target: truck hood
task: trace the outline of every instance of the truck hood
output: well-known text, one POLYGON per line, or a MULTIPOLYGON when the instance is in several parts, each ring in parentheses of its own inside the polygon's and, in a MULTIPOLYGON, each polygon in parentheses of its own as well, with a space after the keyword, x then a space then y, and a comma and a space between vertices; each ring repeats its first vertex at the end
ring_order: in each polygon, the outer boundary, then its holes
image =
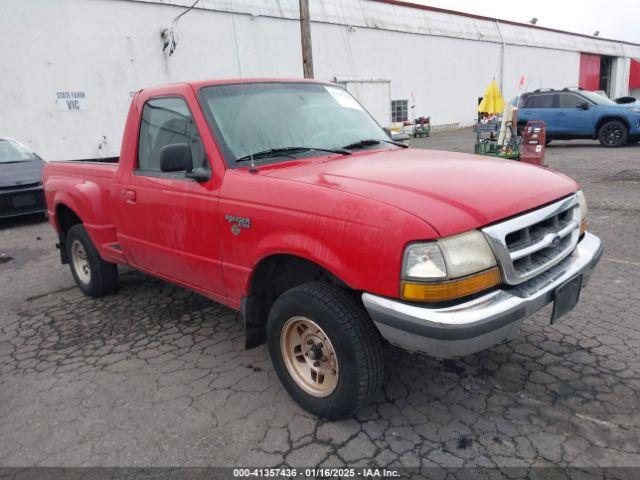
POLYGON ((339 190, 389 204, 414 215, 429 223, 442 237, 481 227, 535 208, 575 192, 579 187, 574 181, 563 175, 548 169, 510 160, 450 152, 415 149, 392 149, 381 151, 361 151, 349 156, 334 157, 323 161, 295 163, 272 171, 264 171, 264 174, 286 180, 306 183, 321 187, 339 190))
POLYGON ((43 160, 29 160, 12 163, 0 162, 0 188, 5 188, 18 187, 22 185, 28 185, 37 183, 42 181, 42 172, 44 164, 43 160))

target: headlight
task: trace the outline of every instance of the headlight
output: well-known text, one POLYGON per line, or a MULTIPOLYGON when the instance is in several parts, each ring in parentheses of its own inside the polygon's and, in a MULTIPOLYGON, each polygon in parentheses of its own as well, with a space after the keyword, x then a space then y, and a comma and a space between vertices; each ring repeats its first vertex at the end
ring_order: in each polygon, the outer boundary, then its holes
POLYGON ((582 190, 577 190, 577 197, 579 205, 580 211, 580 235, 582 235, 586 230, 588 226, 588 209, 587 205, 586 198, 582 190))
POLYGON ((444 257, 437 242, 410 245, 405 251, 404 258, 403 277, 410 279, 443 279, 447 277, 447 272, 444 257))
POLYGON ((487 242, 481 232, 476 230, 438 240, 434 242, 422 243, 410 245, 405 249, 403 271, 403 278, 408 279, 425 281, 456 278, 481 271, 496 265, 496 260, 487 242))
POLYGON ((500 283, 501 277, 496 265, 496 260, 486 240, 481 232, 476 230, 427 243, 420 243, 409 245, 404 252, 402 275, 402 297, 408 300, 431 301, 442 301, 467 295, 480 291, 500 283))

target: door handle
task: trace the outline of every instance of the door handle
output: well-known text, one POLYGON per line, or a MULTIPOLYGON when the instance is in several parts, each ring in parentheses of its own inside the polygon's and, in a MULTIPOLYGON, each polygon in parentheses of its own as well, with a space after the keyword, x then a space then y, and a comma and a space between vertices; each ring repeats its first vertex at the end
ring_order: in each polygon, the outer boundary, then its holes
POLYGON ((566 116, 566 114, 562 112, 559 112, 554 115, 558 116, 562 116, 562 117, 566 116))
POLYGON ((134 190, 129 189, 125 189, 122 191, 123 199, 124 197, 126 203, 135 203, 136 201, 136 191, 134 190))

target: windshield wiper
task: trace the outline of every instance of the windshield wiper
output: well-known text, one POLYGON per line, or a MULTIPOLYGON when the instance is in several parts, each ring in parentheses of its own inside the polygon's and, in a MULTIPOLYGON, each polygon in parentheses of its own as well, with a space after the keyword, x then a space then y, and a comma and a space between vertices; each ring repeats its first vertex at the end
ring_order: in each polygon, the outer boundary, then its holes
POLYGON ((21 163, 28 162, 31 160, 9 160, 7 161, 0 161, 0 164, 6 164, 21 163))
POLYGON ((368 146, 380 144, 381 142, 385 142, 403 148, 408 148, 409 146, 401 142, 391 140, 383 139, 363 139, 345 146, 341 148, 348 149, 358 149, 363 148, 368 146))
POLYGON ((334 153, 337 153, 345 155, 351 155, 351 152, 344 149, 333 149, 314 147, 282 147, 278 148, 274 148, 261 151, 248 155, 236 159, 236 162, 241 162, 253 159, 269 158, 273 157, 289 155, 295 153, 300 153, 312 150, 334 153))

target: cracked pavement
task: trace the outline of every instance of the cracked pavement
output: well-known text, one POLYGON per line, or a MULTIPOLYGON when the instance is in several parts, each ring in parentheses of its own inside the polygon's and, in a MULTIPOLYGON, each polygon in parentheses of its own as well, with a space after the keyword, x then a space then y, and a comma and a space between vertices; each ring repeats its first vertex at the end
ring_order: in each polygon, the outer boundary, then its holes
MULTIPOLYGON (((442 361, 385 347, 386 372, 384 384, 375 401, 350 420, 335 422, 320 420, 303 411, 286 394, 273 371, 265 345, 245 352, 240 315, 187 290, 123 268, 119 293, 95 300, 86 297, 75 287, 68 267, 60 265, 51 227, 36 217, 0 222, 0 254, 8 255, 0 265, 0 466, 388 466, 392 467, 531 466, 623 467, 640 465, 640 173, 640 145, 606 150, 589 141, 553 142, 547 150, 547 163, 581 182, 589 200, 591 229, 605 240, 605 254, 577 308, 554 325, 549 324, 550 306, 524 322, 520 336, 508 344, 458 360, 442 361)), ((415 141, 416 146, 464 151, 472 150, 473 134, 469 129, 415 141)))

